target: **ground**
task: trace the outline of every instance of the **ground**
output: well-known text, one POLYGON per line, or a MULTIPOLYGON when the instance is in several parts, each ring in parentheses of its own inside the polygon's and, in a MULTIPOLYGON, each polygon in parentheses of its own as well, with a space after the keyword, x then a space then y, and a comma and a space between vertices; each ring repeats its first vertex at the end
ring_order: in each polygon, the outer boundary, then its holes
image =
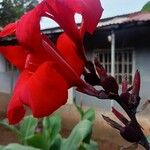
MULTIPOLYGON (((108 125, 106 123, 102 118, 100 114, 103 113, 104 115, 111 116, 113 119, 112 114, 111 114, 107 112, 101 111, 97 109, 96 112, 96 119, 93 128, 93 139, 96 140, 99 144, 100 150, 109 150, 111 146, 111 150, 119 150, 122 145, 124 145, 126 146, 131 144, 127 142, 119 135, 118 131, 117 131, 113 129, 108 125)), ((72 105, 67 104, 59 109, 57 112, 58 112, 61 114, 62 120, 62 129, 61 133, 63 136, 67 136, 70 132, 70 131, 75 125, 80 120, 79 115, 75 107, 72 105)), ((0 127, 0 144, 7 144, 13 142, 17 142, 15 135, 8 130, 2 127, 0 127)), ((144 131, 146 135, 150 135, 150 119, 148 119, 149 115, 149 111, 148 113, 138 117, 140 123, 144 129, 144 131)), ((9 96, 10 95, 0 94, 0 117, 1 119, 5 117, 5 112, 7 105, 7 98, 8 100, 9 96)), ((144 148, 140 147, 139 148, 138 150, 142 150, 144 148)), ((114 118, 115 120, 117 119, 115 118, 114 118)))

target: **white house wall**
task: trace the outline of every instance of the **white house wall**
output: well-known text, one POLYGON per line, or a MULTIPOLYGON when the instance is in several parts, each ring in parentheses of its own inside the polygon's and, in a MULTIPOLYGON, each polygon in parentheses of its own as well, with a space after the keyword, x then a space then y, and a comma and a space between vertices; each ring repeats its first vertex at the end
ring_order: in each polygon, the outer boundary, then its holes
POLYGON ((135 52, 136 58, 135 68, 139 69, 139 70, 141 74, 141 89, 140 93, 142 100, 150 99, 150 47, 140 48, 141 47, 137 48, 136 49, 136 54, 135 52))

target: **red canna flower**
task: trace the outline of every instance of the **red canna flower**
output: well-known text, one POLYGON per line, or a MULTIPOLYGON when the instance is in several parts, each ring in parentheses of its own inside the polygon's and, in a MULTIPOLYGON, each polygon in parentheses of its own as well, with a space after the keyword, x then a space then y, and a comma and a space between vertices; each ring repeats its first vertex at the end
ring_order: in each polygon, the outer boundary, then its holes
POLYGON ((49 115, 58 108, 62 105, 66 103, 67 97, 67 90, 72 86, 77 86, 81 89, 86 92, 91 92, 91 94, 97 94, 95 90, 91 86, 84 83, 80 78, 81 75, 84 69, 85 61, 83 42, 84 33, 88 32, 92 33, 96 26, 103 11, 101 6, 99 0, 86 0, 88 1, 82 0, 73 1, 71 0, 60 0, 52 1, 48 0, 44 0, 39 4, 35 8, 24 15, 15 23, 10 24, 4 28, 4 30, 0 33, 0 37, 4 37, 12 34, 16 34, 16 38, 19 43, 19 46, 15 46, 3 47, 1 51, 10 62, 15 65, 22 71, 18 80, 12 97, 8 107, 8 115, 9 123, 12 124, 18 123, 22 118, 24 116, 25 110, 23 105, 26 105, 31 108, 32 112, 35 117, 41 117, 49 115), (57 42, 57 48, 49 39, 49 38, 40 31, 40 20, 42 16, 48 17, 52 19, 58 23, 64 30, 64 34, 60 35, 57 42), (75 13, 81 14, 83 18, 80 29, 78 28, 75 22, 74 17, 75 13), (20 60, 17 60, 18 57, 24 59, 20 60), (93 7, 88 7, 92 4, 93 7), (16 118, 16 116, 19 112, 19 114, 16 118), (90 9, 95 10, 94 12, 90 9))

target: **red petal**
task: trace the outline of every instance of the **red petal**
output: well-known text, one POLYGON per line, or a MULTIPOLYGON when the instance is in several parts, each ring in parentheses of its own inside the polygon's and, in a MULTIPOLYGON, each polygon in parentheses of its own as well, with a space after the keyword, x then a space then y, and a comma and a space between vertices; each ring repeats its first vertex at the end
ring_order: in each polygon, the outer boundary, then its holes
POLYGON ((4 46, 0 47, 0 52, 14 65, 20 70, 23 70, 24 68, 27 54, 26 49, 22 48, 24 47, 18 46, 4 46))
POLYGON ((91 35, 94 31, 97 25, 100 20, 101 14, 102 16, 103 9, 100 3, 100 0, 77 0, 77 3, 74 2, 74 0, 70 0, 72 1, 68 1, 74 6, 74 8, 78 13, 82 14, 83 20, 81 28, 82 37, 84 37, 84 33, 87 32, 91 33, 91 35))
POLYGON ((58 64, 57 71, 61 73, 64 78, 67 81, 69 86, 74 85, 83 85, 83 83, 80 78, 80 77, 75 71, 65 60, 58 52, 59 51, 55 48, 57 47, 52 46, 54 45, 50 43, 50 40, 48 41, 44 39, 43 40, 43 45, 46 51, 47 51, 47 55, 49 55, 52 59, 53 60, 58 64))
POLYGON ((56 65, 48 62, 46 62, 42 64, 28 81, 24 88, 24 90, 22 90, 21 98, 23 103, 29 102, 28 103, 29 105, 32 110, 33 115, 36 117, 42 117, 50 115, 53 112, 61 106, 66 103, 67 97, 67 92, 68 88, 66 83, 63 78, 54 68, 58 66, 54 66, 56 65))
POLYGON ((77 43, 81 43, 81 37, 77 26, 74 20, 74 16, 75 12, 73 10, 73 5, 71 5, 70 6, 69 1, 59 0, 55 1, 45 0, 47 2, 48 10, 49 8, 49 13, 53 15, 54 17, 53 19, 59 24, 62 29, 63 27, 64 32, 74 41, 77 43), (67 13, 67 18, 66 16, 67 13))
POLYGON ((13 95, 9 103, 7 110, 7 116, 10 124, 15 124, 19 122, 24 116, 25 112, 25 110, 21 101, 20 100, 20 92, 22 89, 22 88, 27 80, 28 80, 31 75, 31 73, 30 75, 27 71, 23 71, 25 72, 22 72, 16 84, 16 86, 14 90, 13 95))
POLYGON ((21 103, 18 95, 14 94, 8 106, 7 111, 7 115, 9 122, 9 124, 15 124, 19 122, 24 116, 25 112, 25 110, 22 103, 21 103))
POLYGON ((0 33, 0 37, 3 37, 14 34, 16 30, 16 21, 15 23, 11 23, 5 26, 1 32, 0 33))
POLYGON ((16 32, 16 36, 19 42, 25 46, 29 48, 33 48, 37 50, 38 50, 39 45, 41 45, 41 38, 40 25, 40 21, 42 13, 42 6, 44 5, 39 4, 41 5, 39 5, 32 10, 27 13, 21 17, 17 24, 16 32))
POLYGON ((137 70, 134 77, 133 84, 132 95, 134 95, 139 96, 140 86, 140 72, 137 70))
POLYGON ((61 34, 58 39, 57 42, 57 47, 61 54, 65 59, 67 62, 74 70, 78 75, 79 76, 81 76, 82 72, 83 74, 84 65, 85 65, 83 61, 79 55, 78 57, 77 51, 82 51, 82 48, 78 49, 77 48, 76 46, 68 36, 64 33, 65 34, 61 34))
POLYGON ((103 10, 102 8, 99 0, 94 0, 96 1, 90 0, 75 0, 77 1, 71 0, 58 0, 54 2, 55 1, 44 0, 47 2, 49 10, 49 13, 53 15, 54 17, 53 19, 63 28, 65 32, 74 42, 79 43, 83 37, 85 32, 90 32, 91 34, 94 30, 101 16, 103 10), (83 19, 81 30, 82 30, 82 35, 80 35, 80 28, 79 30, 75 22, 74 17, 75 13, 78 13, 82 15, 83 19), (67 18, 66 16, 67 13, 67 18))

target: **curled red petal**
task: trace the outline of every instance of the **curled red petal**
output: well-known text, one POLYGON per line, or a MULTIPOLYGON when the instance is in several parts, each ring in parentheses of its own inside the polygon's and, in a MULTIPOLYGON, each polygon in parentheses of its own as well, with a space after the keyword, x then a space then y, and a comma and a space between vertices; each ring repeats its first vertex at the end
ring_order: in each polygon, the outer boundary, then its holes
POLYGON ((112 106, 112 111, 119 120, 125 125, 127 125, 129 121, 118 111, 113 107, 112 106))
POLYGON ((43 11, 42 5, 44 3, 41 3, 41 4, 36 6, 35 8, 23 15, 17 23, 16 31, 16 35, 17 39, 20 43, 26 47, 30 48, 28 49, 32 48, 37 51, 39 46, 40 46, 42 41, 41 39, 40 22, 40 21, 43 11))
POLYGON ((73 10, 73 6, 70 2, 69 0, 58 0, 54 1, 46 0, 45 1, 47 4, 49 11, 49 13, 53 15, 54 18, 53 19, 59 24, 62 29, 63 27, 64 32, 75 42, 77 43, 81 43, 81 38, 80 33, 74 19, 75 12, 73 10), (67 13, 67 18, 66 16, 67 13))
POLYGON ((77 1, 71 0, 57 0, 55 1, 45 0, 49 9, 49 13, 54 17, 53 19, 63 28, 65 32, 74 42, 79 43, 83 39, 85 31, 86 32, 88 32, 93 33, 93 32, 96 27, 97 23, 98 23, 101 16, 103 10, 102 8, 99 0, 94 0, 96 1, 90 0, 75 0, 77 1), (81 24, 82 24, 81 28, 78 28, 75 21, 74 17, 76 13, 77 13, 81 14, 83 19, 81 24), (67 18, 66 16, 67 13, 67 18))
POLYGON ((25 111, 23 104, 20 99, 20 92, 22 89, 25 83, 29 78, 32 75, 27 71, 23 71, 20 76, 18 80, 17 81, 13 94, 10 101, 8 105, 7 111, 7 115, 9 123, 11 124, 15 124, 17 123, 24 117, 25 111))
MULTIPOLYGON (((88 32, 92 34, 94 31, 97 25, 100 20, 101 14, 102 16, 103 9, 101 5, 100 0, 79 0, 77 1, 81 4, 79 5, 78 3, 75 9, 77 10, 77 12, 82 14, 83 18, 81 29, 81 36, 84 37, 85 32, 88 32), (90 7, 91 6, 93 7, 90 7)), ((71 1, 74 6, 74 1, 73 0, 71 1)))
POLYGON ((9 62, 16 66, 19 70, 23 70, 24 69, 27 53, 26 49, 25 49, 21 46, 1 46, 0 48, 0 52, 3 54, 6 59, 8 59, 9 62))
POLYGON ((50 115, 52 113, 61 106, 66 103, 67 99, 67 93, 68 88, 67 84, 64 79, 54 68, 58 66, 54 64, 49 62, 46 62, 39 66, 39 67, 35 73, 33 75, 27 82, 24 87, 23 91, 22 89, 21 97, 22 103, 26 103, 27 102, 29 107, 32 109, 32 112, 35 117, 42 117, 50 115))
POLYGON ((7 109, 7 115, 9 123, 10 124, 16 124, 23 118, 25 114, 25 110, 22 103, 20 101, 19 96, 15 94, 10 101, 10 102, 7 109))
POLYGON ((15 33, 16 29, 16 22, 12 23, 11 23, 5 26, 0 33, 0 37, 5 37, 9 35, 13 35, 15 33))
POLYGON ((137 70, 134 77, 133 84, 132 95, 139 96, 140 86, 141 79, 140 78, 140 72, 137 70))

